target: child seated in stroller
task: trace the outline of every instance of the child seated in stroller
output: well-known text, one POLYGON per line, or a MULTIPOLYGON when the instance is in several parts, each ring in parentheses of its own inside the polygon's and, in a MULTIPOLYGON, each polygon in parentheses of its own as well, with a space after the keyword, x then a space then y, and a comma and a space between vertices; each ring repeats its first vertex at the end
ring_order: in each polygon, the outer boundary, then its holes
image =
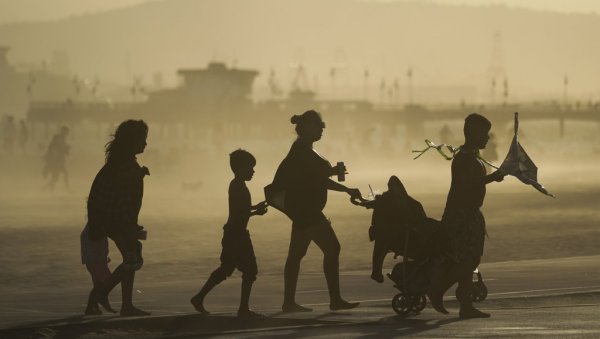
MULTIPOLYGON (((392 271, 388 276, 400 291, 392 300, 392 306, 397 313, 405 315, 411 312, 420 312, 426 305, 425 295, 432 281, 440 279, 447 273, 451 261, 447 258, 450 252, 446 234, 440 221, 427 217, 421 203, 410 196, 399 178, 395 176, 391 176, 388 182, 388 190, 371 201, 355 203, 369 209, 373 209, 372 224, 369 230, 369 237, 374 243, 371 278, 381 284, 384 280, 382 268, 385 257, 389 252, 393 252, 395 256, 403 256, 403 262, 396 264, 392 271)), ((474 301, 480 301, 485 299, 487 295, 487 288, 483 282, 481 272, 475 271, 479 280, 474 284, 472 296, 474 301)))
POLYGON ((388 182, 388 190, 381 195, 377 195, 375 199, 361 204, 368 209, 373 209, 372 224, 369 230, 369 239, 374 242, 371 278, 381 284, 384 280, 382 270, 383 263, 387 253, 392 252, 397 256, 406 256, 412 260, 437 259, 437 263, 442 260, 435 257, 441 257, 443 243, 440 222, 434 219, 428 218, 421 203, 409 196, 404 186, 398 177, 392 175, 388 182))

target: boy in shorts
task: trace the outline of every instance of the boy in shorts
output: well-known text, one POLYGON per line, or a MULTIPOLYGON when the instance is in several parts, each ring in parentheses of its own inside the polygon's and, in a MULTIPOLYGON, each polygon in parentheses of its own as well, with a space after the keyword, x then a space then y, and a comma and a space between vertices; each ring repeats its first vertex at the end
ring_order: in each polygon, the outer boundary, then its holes
POLYGON ((222 240, 221 264, 211 275, 200 291, 190 300, 195 309, 202 314, 210 314, 203 306, 204 299, 211 290, 233 273, 236 268, 242 272, 241 299, 237 317, 243 318, 263 317, 249 309, 249 298, 253 282, 256 280, 257 270, 256 259, 247 226, 250 217, 256 215, 264 215, 267 211, 267 203, 263 202, 253 206, 251 202, 251 196, 245 182, 252 180, 256 160, 253 155, 243 149, 238 149, 230 154, 230 165, 235 177, 230 183, 228 192, 229 198, 229 216, 227 222, 224 226, 224 234, 222 240))

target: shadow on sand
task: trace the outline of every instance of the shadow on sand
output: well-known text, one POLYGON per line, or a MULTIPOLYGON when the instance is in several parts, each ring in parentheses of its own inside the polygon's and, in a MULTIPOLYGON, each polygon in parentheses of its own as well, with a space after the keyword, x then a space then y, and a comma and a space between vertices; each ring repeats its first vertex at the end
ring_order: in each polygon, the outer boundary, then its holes
POLYGON ((307 330, 313 334, 315 330, 321 333, 340 334, 347 331, 354 337, 369 338, 408 336, 437 328, 459 320, 456 318, 438 321, 422 319, 396 317, 388 317, 372 322, 350 322, 327 320, 328 314, 309 319, 302 319, 270 317, 262 319, 239 319, 233 316, 217 315, 206 316, 195 314, 188 315, 122 318, 117 316, 74 316, 57 320, 31 324, 24 326, 0 330, 0 338, 77 338, 81 337, 90 338, 114 338, 159 337, 172 338, 217 335, 227 334, 231 335, 238 334, 252 335, 251 332, 262 332, 261 337, 282 335, 280 331, 285 330, 286 337, 297 338, 307 336, 307 330))

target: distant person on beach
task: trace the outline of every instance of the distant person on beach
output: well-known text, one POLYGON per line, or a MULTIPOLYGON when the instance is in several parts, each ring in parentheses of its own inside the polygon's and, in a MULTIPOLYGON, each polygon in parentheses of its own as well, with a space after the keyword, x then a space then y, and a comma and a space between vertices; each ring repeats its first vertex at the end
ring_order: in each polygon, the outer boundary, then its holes
POLYGON ((44 156, 45 164, 43 170, 43 174, 44 178, 51 176, 46 186, 46 189, 53 190, 58 179, 61 174, 63 175, 64 181, 67 188, 69 187, 68 174, 66 167, 66 159, 71 147, 67 144, 66 139, 69 133, 69 128, 66 126, 62 126, 59 132, 55 135, 53 137, 44 156))
POLYGON ((355 188, 349 188, 330 179, 335 174, 345 173, 343 162, 334 167, 313 148, 313 143, 321 139, 325 125, 319 113, 310 109, 301 115, 294 115, 290 121, 295 125, 298 138, 293 144, 288 154, 279 167, 272 184, 285 190, 285 204, 286 213, 292 220, 292 229, 289 250, 284 272, 284 301, 282 307, 283 312, 305 312, 313 310, 296 303, 295 297, 301 259, 306 255, 309 244, 314 241, 324 254, 323 266, 329 292, 331 310, 352 309, 360 304, 356 302, 348 302, 341 298, 339 282, 339 263, 340 245, 330 222, 322 212, 327 202, 327 191, 332 190, 346 193, 353 199, 362 199, 360 191, 355 188))
POLYGON ((7 115, 2 123, 2 133, 3 145, 4 151, 8 154, 12 154, 14 150, 14 147, 17 130, 16 131, 16 126, 14 121, 14 117, 11 115, 7 115))
POLYGON ((195 309, 199 312, 206 315, 210 313, 204 308, 204 300, 206 296, 212 289, 231 275, 236 268, 242 273, 241 299, 237 317, 244 318, 264 317, 249 308, 249 299, 252 287, 258 272, 255 254, 247 226, 251 216, 264 215, 267 211, 267 204, 263 202, 253 206, 251 202, 251 196, 245 182, 251 180, 255 172, 256 159, 252 154, 242 149, 238 149, 230 154, 230 166, 235 176, 230 183, 228 191, 229 209, 229 217, 223 228, 222 249, 220 257, 221 264, 210 276, 200 291, 190 300, 195 309))
POLYGON ((29 129, 25 121, 24 120, 20 120, 20 124, 18 142, 19 140, 19 146, 23 152, 24 153, 26 152, 27 144, 29 140, 29 129))
POLYGON ((447 144, 451 144, 452 142, 453 136, 452 132, 449 127, 448 124, 444 124, 440 130, 439 132, 440 142, 440 143, 447 144))
MULTIPOLYGON (((123 122, 117 127, 112 140, 108 142, 105 148, 106 160, 105 164, 97 174, 92 185, 87 204, 88 218, 87 224, 89 241, 97 243, 102 242, 105 237, 112 239, 122 255, 123 261, 103 282, 94 287, 90 300, 90 304, 99 303, 108 310, 111 306, 102 304, 107 301, 109 292, 120 282, 122 291, 122 306, 120 312, 120 316, 138 316, 151 314, 134 307, 132 300, 132 296, 135 274, 143 265, 141 240, 146 239, 146 231, 138 223, 138 217, 142 202, 144 184, 142 179, 150 173, 147 168, 139 165, 136 158, 137 154, 143 153, 147 144, 148 127, 143 120, 128 120, 123 122)), ((94 250, 104 250, 103 245, 94 245, 94 250)))
POLYGON ((504 179, 505 173, 498 171, 486 176, 486 167, 479 157, 479 150, 484 149, 490 137, 491 122, 481 115, 474 113, 465 118, 464 129, 465 142, 453 159, 451 170, 451 185, 448 195, 445 209, 442 219, 442 225, 449 238, 452 263, 450 269, 438 280, 433 281, 427 293, 434 308, 442 313, 448 313, 443 306, 443 295, 454 283, 458 282, 457 297, 460 304, 460 311, 459 315, 461 319, 490 317, 490 314, 482 312, 472 306, 472 276, 474 269, 478 267, 483 253, 486 230, 484 217, 480 210, 482 206, 486 192, 486 185, 492 182, 499 182, 504 179))

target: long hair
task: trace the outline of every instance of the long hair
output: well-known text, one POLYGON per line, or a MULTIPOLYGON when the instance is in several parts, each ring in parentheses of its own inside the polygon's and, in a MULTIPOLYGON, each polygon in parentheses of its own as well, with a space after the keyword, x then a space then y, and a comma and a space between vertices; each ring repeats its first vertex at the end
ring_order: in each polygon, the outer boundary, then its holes
POLYGON ((126 120, 120 124, 111 136, 112 138, 105 146, 105 159, 106 163, 122 160, 135 156, 135 151, 134 147, 140 139, 146 137, 148 132, 148 125, 142 120, 126 120))

